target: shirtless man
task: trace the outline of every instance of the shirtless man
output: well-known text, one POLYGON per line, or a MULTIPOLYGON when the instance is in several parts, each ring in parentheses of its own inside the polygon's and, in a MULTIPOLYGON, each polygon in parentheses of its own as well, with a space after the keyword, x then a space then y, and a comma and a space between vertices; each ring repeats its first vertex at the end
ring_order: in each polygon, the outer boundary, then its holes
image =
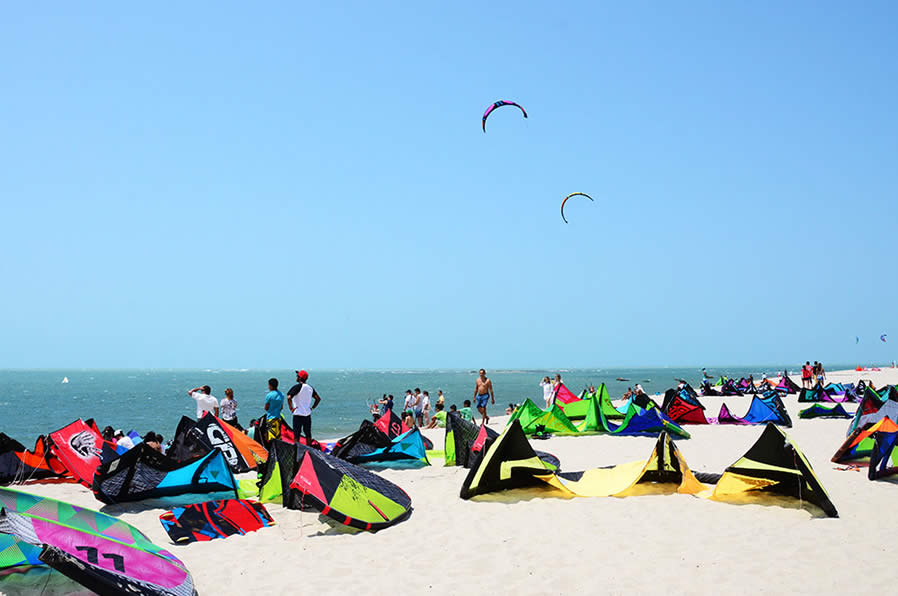
POLYGON ((475 383, 474 397, 476 401, 476 406, 478 411, 482 416, 482 424, 488 424, 489 418, 487 415, 487 402, 490 401, 495 404, 493 387, 490 379, 487 378, 485 369, 480 369, 478 378, 475 383))

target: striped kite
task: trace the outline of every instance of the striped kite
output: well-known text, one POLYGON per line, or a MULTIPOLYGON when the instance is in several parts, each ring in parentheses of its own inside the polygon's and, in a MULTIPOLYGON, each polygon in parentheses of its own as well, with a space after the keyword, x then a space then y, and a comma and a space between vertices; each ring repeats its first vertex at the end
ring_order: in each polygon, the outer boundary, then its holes
POLYGON ((569 223, 568 222, 565 217, 564 212, 564 208, 566 201, 570 198, 574 196, 583 196, 587 198, 591 201, 593 201, 592 197, 585 193, 579 192, 575 192, 566 196, 563 200, 561 204, 561 216, 565 223, 569 223))
POLYGON ((488 116, 497 108, 504 106, 514 106, 520 109, 523 114, 524 118, 527 118, 527 114, 523 107, 518 104, 514 102, 509 101, 499 100, 488 107, 484 113, 482 119, 482 128, 484 133, 486 132, 485 128, 488 116))

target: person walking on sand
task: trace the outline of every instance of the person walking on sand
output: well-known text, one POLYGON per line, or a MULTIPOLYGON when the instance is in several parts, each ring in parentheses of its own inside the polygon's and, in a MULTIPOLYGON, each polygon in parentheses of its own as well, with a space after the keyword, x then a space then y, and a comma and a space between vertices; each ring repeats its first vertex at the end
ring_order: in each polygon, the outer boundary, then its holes
POLYGON ((293 414, 293 422, 295 437, 305 436, 307 446, 312 446, 311 423, 311 413, 319 404, 321 399, 314 388, 307 383, 309 375, 305 370, 300 370, 295 372, 297 383, 288 391, 287 402, 293 414))
MULTIPOLYGON (((489 424, 489 417, 487 414, 487 409, 488 401, 495 405, 494 392, 491 380, 487 378, 485 369, 479 369, 479 376, 475 382, 474 397, 476 401, 476 406, 478 411, 482 416, 482 425, 489 424)), ((556 376, 560 382, 560 374, 556 376)))
POLYGON ((196 387, 188 391, 189 396, 196 401, 196 419, 199 420, 206 412, 210 412, 217 416, 219 415, 218 399, 211 395, 211 388, 207 385, 200 387, 196 387))
POLYGON ((801 369, 802 387, 811 388, 811 367, 809 361, 806 361, 805 365, 803 365, 801 369))
POLYGON ((552 404, 554 396, 554 388, 548 376, 544 376, 543 380, 539 384, 543 391, 543 395, 546 407, 546 410, 550 408, 552 404))

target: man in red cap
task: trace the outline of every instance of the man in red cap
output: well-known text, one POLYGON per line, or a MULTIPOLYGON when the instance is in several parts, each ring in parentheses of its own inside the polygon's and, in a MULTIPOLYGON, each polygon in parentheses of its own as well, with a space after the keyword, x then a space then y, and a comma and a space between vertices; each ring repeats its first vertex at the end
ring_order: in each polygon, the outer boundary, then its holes
POLYGON ((288 391, 287 398, 288 404, 293 414, 293 429, 297 442, 302 434, 306 437, 306 445, 311 447, 311 411, 317 407, 320 401, 320 397, 315 389, 307 383, 309 375, 305 370, 300 370, 295 372, 297 383, 288 391))

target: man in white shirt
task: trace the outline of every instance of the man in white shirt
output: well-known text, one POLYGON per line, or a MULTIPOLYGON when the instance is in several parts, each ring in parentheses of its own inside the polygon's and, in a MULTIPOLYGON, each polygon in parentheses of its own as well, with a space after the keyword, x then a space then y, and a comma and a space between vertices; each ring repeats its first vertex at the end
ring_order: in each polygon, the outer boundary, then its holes
POLYGON ((431 405, 428 391, 423 391, 421 399, 421 410, 422 414, 419 418, 419 426, 423 427, 429 423, 430 415, 430 411, 431 405))
POLYGON ((301 435, 306 437, 306 446, 312 447, 311 427, 311 411, 317 407, 320 401, 320 397, 315 389, 307 383, 309 374, 304 370, 300 370, 295 372, 297 383, 288 391, 287 398, 288 406, 293 414, 293 428, 295 439, 298 443, 301 435))
POLYGON ((215 397, 211 395, 211 388, 207 385, 200 387, 196 387, 188 391, 189 396, 196 401, 196 417, 198 421, 206 412, 210 412, 217 416, 219 412, 218 401, 215 397))

